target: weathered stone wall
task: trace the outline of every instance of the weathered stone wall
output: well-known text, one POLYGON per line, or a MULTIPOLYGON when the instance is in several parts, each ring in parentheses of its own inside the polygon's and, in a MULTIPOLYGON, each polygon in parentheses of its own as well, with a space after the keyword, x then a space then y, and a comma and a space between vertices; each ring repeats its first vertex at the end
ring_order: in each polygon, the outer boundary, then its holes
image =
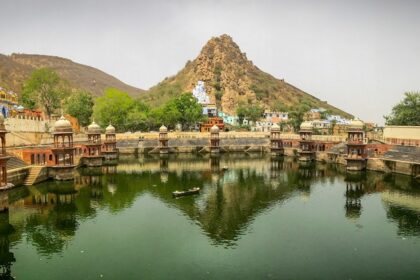
POLYGON ((377 158, 369 158, 367 161, 366 169, 368 170, 384 172, 391 172, 391 171, 381 159, 377 158))
MULTIPOLYGON (((39 145, 53 145, 53 138, 50 133, 40 132, 14 132, 12 131, 6 134, 6 143, 7 147, 19 147, 39 145)), ((74 135, 73 140, 74 138, 74 143, 82 143, 87 141, 87 135, 79 133, 74 135)))
POLYGON ((16 186, 22 185, 29 173, 30 167, 22 167, 24 168, 20 168, 9 170, 7 171, 8 181, 16 186))
POLYGON ((5 121, 6 130, 13 132, 32 132, 41 133, 48 132, 53 125, 55 121, 48 121, 34 117, 19 116, 15 117, 6 118, 5 121))
MULTIPOLYGON (((259 151, 267 151, 270 143, 269 137, 230 137, 228 138, 221 138, 220 143, 221 151, 229 152, 242 151, 254 152, 259 151)), ((171 152, 181 153, 188 152, 209 152, 207 148, 210 145, 209 138, 200 137, 192 138, 187 138, 181 137, 179 138, 169 138, 168 144, 171 152)), ((158 139, 151 139, 147 138, 139 140, 137 137, 133 139, 122 139, 117 142, 117 147, 121 154, 130 154, 158 152, 158 139)))

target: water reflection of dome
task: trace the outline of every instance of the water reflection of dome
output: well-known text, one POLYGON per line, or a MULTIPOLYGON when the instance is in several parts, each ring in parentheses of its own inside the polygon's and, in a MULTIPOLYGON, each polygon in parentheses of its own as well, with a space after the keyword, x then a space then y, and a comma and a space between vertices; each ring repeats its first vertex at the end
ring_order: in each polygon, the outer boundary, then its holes
POLYGON ((218 173, 212 173, 211 175, 211 179, 213 184, 217 184, 218 180, 219 182, 220 177, 218 173))
POLYGON ((117 189, 117 186, 113 183, 108 183, 107 187, 108 191, 109 192, 113 195, 114 195, 117 189))
POLYGON ((351 202, 346 202, 346 207, 345 205, 346 212, 345 216, 350 220, 355 221, 359 219, 361 215, 362 210, 362 206, 361 205, 359 200, 359 202, 355 201, 351 202))
POLYGON ((160 175, 160 181, 165 184, 166 183, 168 182, 169 174, 166 172, 161 172, 160 175))

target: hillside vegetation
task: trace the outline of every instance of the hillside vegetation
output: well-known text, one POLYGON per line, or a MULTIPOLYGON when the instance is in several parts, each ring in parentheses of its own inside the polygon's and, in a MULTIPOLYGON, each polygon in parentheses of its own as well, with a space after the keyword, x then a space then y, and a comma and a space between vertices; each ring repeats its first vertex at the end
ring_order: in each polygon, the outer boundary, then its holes
POLYGON ((322 107, 334 113, 350 118, 351 115, 313 96, 282 80, 277 79, 271 75, 262 71, 252 63, 240 49, 230 36, 224 35, 210 39, 202 49, 198 57, 192 61, 188 61, 183 69, 174 76, 167 78, 142 95, 141 99, 153 106, 179 95, 183 92, 192 91, 199 79, 206 83, 206 90, 215 104, 226 113, 235 114, 239 104, 259 105, 267 109, 282 109, 291 110, 303 103, 307 104, 311 107, 322 107))
POLYGON ((95 96, 101 96, 106 88, 117 88, 130 94, 135 97, 141 94, 143 90, 133 87, 122 82, 116 78, 95 68, 88 66, 76 63, 68 59, 54 56, 23 54, 13 54, 8 56, 0 54, 0 86, 14 91, 20 94, 22 91, 22 86, 34 70, 46 67, 56 71, 60 77, 68 81, 72 88, 90 92, 95 96))

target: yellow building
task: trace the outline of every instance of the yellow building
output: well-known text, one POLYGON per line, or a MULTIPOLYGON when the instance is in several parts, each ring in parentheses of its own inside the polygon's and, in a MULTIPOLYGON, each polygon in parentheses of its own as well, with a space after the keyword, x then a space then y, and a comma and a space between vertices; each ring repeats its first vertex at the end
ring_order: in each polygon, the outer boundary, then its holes
POLYGON ((385 126, 383 134, 384 141, 390 144, 398 145, 413 146, 420 146, 420 126, 385 126))
POLYGON ((17 94, 12 91, 9 91, 1 87, 0 88, 0 111, 3 115, 4 117, 8 117, 11 111, 16 109, 18 106, 18 98, 17 94))

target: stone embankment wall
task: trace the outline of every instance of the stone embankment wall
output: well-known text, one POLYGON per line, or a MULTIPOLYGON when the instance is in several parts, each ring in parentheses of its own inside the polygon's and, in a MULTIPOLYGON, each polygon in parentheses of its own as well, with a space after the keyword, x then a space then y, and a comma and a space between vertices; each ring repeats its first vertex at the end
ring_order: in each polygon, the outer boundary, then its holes
MULTIPOLYGON (((220 133, 220 143, 221 151, 228 152, 244 152, 269 151, 269 147, 270 141, 268 133, 236 133, 228 132, 226 133, 220 133)), ((158 153, 158 133, 146 133, 142 134, 117 134, 117 146, 121 154, 127 154, 158 153)), ((209 142, 209 133, 168 133, 170 152, 180 153, 189 152, 208 152, 209 142)))
POLYGON ((28 167, 16 168, 17 169, 8 170, 7 172, 8 182, 13 184, 16 186, 22 185, 29 173, 30 169, 29 165, 28 167))
MULTIPOLYGON (((46 132, 15 132, 11 131, 6 134, 6 143, 7 147, 19 147, 43 145, 53 145, 53 138, 51 134, 46 132)), ((87 141, 87 135, 80 133, 74 135, 74 142, 75 144, 79 143, 83 143, 87 141)))

